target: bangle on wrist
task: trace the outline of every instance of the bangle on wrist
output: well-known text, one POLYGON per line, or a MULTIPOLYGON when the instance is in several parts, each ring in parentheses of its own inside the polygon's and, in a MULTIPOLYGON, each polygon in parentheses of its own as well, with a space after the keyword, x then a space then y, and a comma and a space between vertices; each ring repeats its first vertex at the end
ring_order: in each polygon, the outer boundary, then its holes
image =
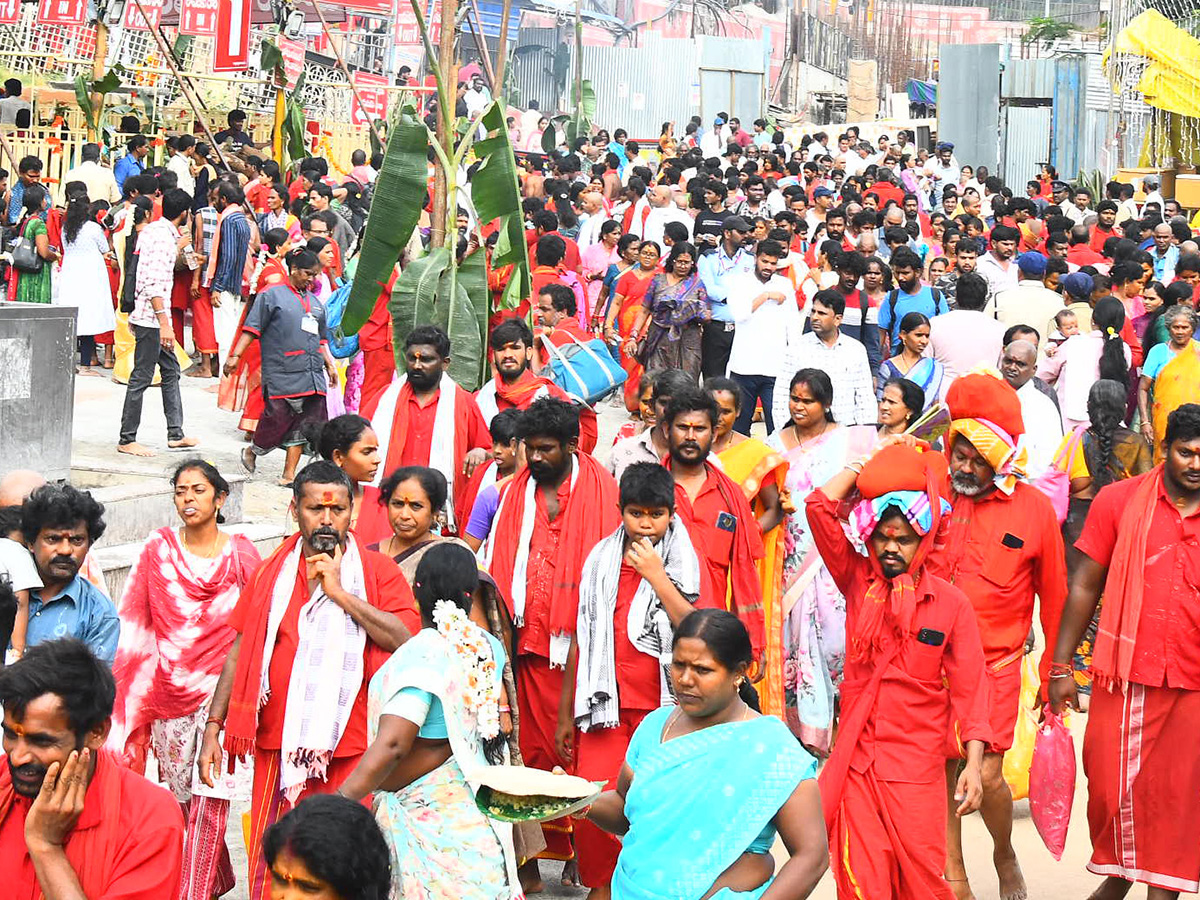
POLYGON ((1058 677, 1073 676, 1074 669, 1071 663, 1066 663, 1052 662, 1049 667, 1049 677, 1058 677))
POLYGON ((222 718, 214 717, 209 717, 206 721, 206 726, 216 724, 219 728, 223 727, 224 721, 222 718))

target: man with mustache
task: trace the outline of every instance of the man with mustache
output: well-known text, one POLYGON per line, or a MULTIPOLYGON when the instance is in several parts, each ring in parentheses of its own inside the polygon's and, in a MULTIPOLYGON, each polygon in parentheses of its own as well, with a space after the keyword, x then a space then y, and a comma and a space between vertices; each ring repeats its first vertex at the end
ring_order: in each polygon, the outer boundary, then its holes
POLYGON ((415 327, 405 339, 405 374, 363 405, 362 415, 370 420, 380 443, 379 452, 384 463, 378 467, 374 483, 364 489, 363 502, 355 528, 356 533, 366 544, 384 540, 392 535, 385 507, 378 502, 378 486, 389 473, 402 466, 434 467, 445 476, 449 490, 445 511, 450 532, 457 534, 467 523, 455 521, 454 509, 476 467, 486 461, 492 443, 487 424, 472 394, 460 387, 450 376, 451 342, 445 331, 434 324, 415 327))
POLYGON ((764 671, 765 628, 761 585, 756 562, 766 554, 757 520, 741 488, 709 459, 720 409, 712 395, 694 386, 676 393, 664 411, 669 451, 663 462, 675 478, 676 512, 685 526, 701 562, 702 576, 698 607, 726 608, 738 615, 749 631, 757 669, 756 680, 764 671))
POLYGON ((947 466, 933 451, 920 452, 910 437, 891 437, 867 459, 853 462, 806 498, 806 513, 815 544, 846 602, 847 645, 840 725, 831 756, 819 778, 838 897, 953 899, 954 894, 944 878, 946 795, 943 779, 945 736, 955 715, 967 753, 966 767, 954 784, 954 819, 978 809, 982 797, 981 766, 989 733, 984 656, 973 611, 964 593, 932 573, 927 561, 952 511, 938 490, 947 466), (851 496, 857 499, 847 522, 854 541, 848 538, 838 510, 851 496))
MULTIPOLYGON (((212 787, 218 768, 254 756, 249 847, 260 847, 263 831, 306 795, 334 792, 355 767, 367 746, 366 685, 392 652, 421 628, 419 615, 410 587, 395 563, 349 532, 354 489, 344 471, 330 461, 317 461, 300 470, 293 482, 294 515, 299 530, 255 570, 227 624, 239 633, 223 666, 211 703, 198 761, 201 780, 212 787)), ((251 853, 249 895, 252 900, 266 900, 271 882, 261 853, 251 853)))
MULTIPOLYGON (((969 374, 956 379, 945 398, 952 421, 944 439, 950 468, 950 498, 953 508, 944 545, 930 558, 929 569, 964 592, 976 611, 990 686, 990 738, 982 764, 983 800, 980 811, 994 842, 994 858, 1002 897, 1025 897, 1025 883, 1011 842, 1012 796, 1002 774, 1003 753, 1011 747, 1019 706, 1021 660, 1032 623, 1035 594, 1046 646, 1040 665, 1043 698, 1066 594, 1065 553, 1056 514, 1047 496, 1025 481, 1026 451, 1017 439, 1025 432, 1019 396, 1009 384, 992 374, 969 374)), ((957 816, 949 817, 947 877, 959 897, 970 896, 957 816)), ((960 758, 950 759, 946 774, 951 787, 956 783, 960 758)))
MULTIPOLYGON (((502 489, 492 531, 482 552, 485 564, 507 602, 516 633, 515 672, 519 705, 520 749, 526 765, 544 769, 572 763, 560 757, 555 744, 555 731, 571 640, 576 630, 581 574, 590 549, 617 526, 618 485, 599 462, 579 449, 580 415, 573 403, 552 397, 534 400, 518 419, 517 436, 524 443, 527 465, 517 471, 502 489)), ((572 860, 569 819, 542 824, 547 847, 540 858, 572 860)), ((542 888, 536 859, 522 866, 521 878, 526 894, 542 888)))
POLYGON ((55 638, 73 637, 83 641, 96 656, 110 665, 114 659, 119 638, 120 624, 114 603, 79 573, 91 545, 104 534, 103 506, 88 493, 69 486, 44 485, 32 492, 22 505, 21 531, 33 555, 43 587, 30 590, 28 621, 25 646, 30 647, 55 638))
POLYGON ((571 402, 576 405, 579 421, 578 447, 585 453, 590 453, 595 449, 598 432, 596 412, 585 403, 576 403, 556 384, 548 378, 536 375, 530 369, 533 346, 533 333, 523 319, 507 319, 494 328, 489 338, 490 362, 495 376, 476 393, 476 400, 485 420, 489 425, 493 416, 502 409, 513 408, 525 410, 539 398, 552 397, 571 402))
POLYGON ((0 868, 4 881, 3 896, 17 900, 120 897, 124 900, 161 900, 178 896, 184 834, 181 812, 172 795, 124 766, 113 752, 102 749, 110 728, 116 688, 108 663, 96 658, 82 642, 67 637, 39 644, 11 666, 0 671, 0 705, 4 706, 3 735, 4 760, 0 764, 0 868))

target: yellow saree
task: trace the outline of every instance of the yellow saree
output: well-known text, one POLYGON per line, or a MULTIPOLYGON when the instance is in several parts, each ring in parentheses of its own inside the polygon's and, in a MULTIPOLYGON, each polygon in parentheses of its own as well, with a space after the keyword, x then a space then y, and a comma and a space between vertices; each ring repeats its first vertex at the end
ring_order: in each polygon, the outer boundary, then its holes
MULTIPOLYGON (((765 622, 767 670, 765 676, 757 685, 763 714, 782 717, 784 712, 783 689, 783 624, 782 591, 785 529, 781 523, 762 537, 766 553, 759 565, 765 622)), ((764 485, 773 482, 780 491, 784 492, 788 463, 783 456, 757 439, 750 438, 733 445, 718 455, 725 473, 741 486, 756 515, 760 515, 765 509, 758 495, 764 485)))
POLYGON ((1193 341, 1188 347, 1180 351, 1163 368, 1153 382, 1153 396, 1151 415, 1155 436, 1153 451, 1155 465, 1163 461, 1163 444, 1168 416, 1182 404, 1200 402, 1200 343, 1193 341))

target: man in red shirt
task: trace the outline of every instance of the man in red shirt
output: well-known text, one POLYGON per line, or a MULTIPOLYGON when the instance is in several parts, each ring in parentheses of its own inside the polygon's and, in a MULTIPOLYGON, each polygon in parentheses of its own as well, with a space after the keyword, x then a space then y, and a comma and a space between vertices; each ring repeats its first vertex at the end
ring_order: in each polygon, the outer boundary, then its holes
POLYGON ((747 628, 758 669, 756 675, 761 675, 765 640, 765 623, 757 561, 766 555, 756 517, 740 486, 708 460, 720 411, 713 396, 695 387, 674 394, 664 413, 670 454, 663 462, 674 476, 677 514, 687 529, 702 565, 702 592, 697 606, 726 609, 737 614, 747 628))
POLYGON ((386 508, 378 502, 378 486, 392 471, 403 466, 426 466, 439 470, 447 480, 448 491, 445 512, 448 528, 456 534, 467 524, 456 522, 454 510, 475 468, 485 462, 492 443, 488 426, 471 393, 458 386, 448 373, 451 362, 451 341, 444 331, 436 325, 419 325, 405 339, 405 374, 362 406, 362 415, 370 420, 377 437, 381 461, 374 483, 364 488, 362 504, 354 531, 365 544, 385 540, 392 535, 386 508))
POLYGON ((1097 220, 1092 227, 1089 245, 1092 250, 1098 253, 1102 253, 1105 242, 1111 237, 1123 237, 1115 231, 1115 224, 1118 211, 1118 204, 1113 200, 1103 200, 1096 206, 1097 220))
MULTIPOLYGON (((580 417, 576 406, 564 400, 545 396, 531 403, 518 422, 518 436, 525 445, 526 463, 503 487, 493 525, 482 556, 506 603, 517 633, 514 663, 520 718, 520 748, 525 764, 546 770, 572 761, 560 757, 554 739, 572 637, 576 631, 582 570, 589 551, 617 525, 617 486, 611 475, 591 456, 579 451, 580 417)), ((558 820, 542 825, 547 847, 540 858, 571 860, 570 820, 558 820)), ((536 859, 522 867, 522 883, 527 894, 541 887, 536 859)))
POLYGON ((558 215, 552 210, 544 209, 532 216, 533 229, 526 234, 527 243, 532 247, 547 235, 553 235, 561 239, 564 243, 563 267, 573 272, 577 275, 581 274, 581 258, 578 244, 572 239, 564 236, 558 230, 559 224, 558 215))
MULTIPOLYGON (((263 831, 308 794, 334 792, 355 767, 367 746, 367 684, 393 651, 421 628, 419 613, 409 585, 392 559, 370 550, 350 530, 353 488, 344 472, 330 461, 319 461, 302 468, 293 481, 294 515, 300 530, 263 562, 248 582, 228 623, 238 633, 215 689, 198 762, 202 782, 211 786, 223 761, 221 729, 231 771, 237 760, 253 755, 254 767, 248 847, 260 847, 263 831)), ((268 900, 270 881, 261 852, 250 854, 249 900, 268 900)))
POLYGON ((820 784, 838 897, 952 899, 954 895, 943 875, 946 858, 946 794, 942 780, 945 737, 953 716, 959 720, 968 761, 954 785, 954 818, 978 809, 982 796, 982 762, 989 729, 984 658, 973 609, 963 592, 933 574, 925 563, 951 510, 936 485, 944 478, 945 462, 904 443, 887 443, 867 461, 850 465, 806 498, 806 512, 817 550, 846 601, 847 646, 839 732, 820 784), (869 555, 863 557, 846 537, 838 508, 857 488, 861 498, 849 517, 850 528, 869 555))
MULTIPOLYGON (((1047 496, 1023 480, 1026 450, 1017 447, 1017 439, 1024 431, 1020 401, 1012 386, 990 374, 971 374, 956 379, 945 397, 952 421, 944 439, 950 466, 950 497, 953 508, 945 541, 930 559, 930 570, 966 593, 977 615, 990 685, 990 740, 983 760, 983 818, 992 836, 1001 896, 1019 896, 1026 888, 1011 842, 1012 796, 1001 770, 1004 751, 1011 747, 1019 706, 1021 658, 1032 623, 1035 594, 1047 648, 1042 658, 1041 675, 1045 682, 1066 594, 1065 553, 1056 514, 1047 496)), ((947 880, 966 882, 958 820, 951 818, 947 880)), ((951 758, 946 772, 952 785, 960 760, 951 758)))
MULTIPOLYGON (((543 397, 553 397, 573 402, 560 387, 548 378, 535 375, 530 371, 530 359, 533 348, 533 333, 523 319, 508 319, 495 327, 489 338, 492 368, 497 375, 477 392, 476 400, 485 420, 489 425, 493 416, 501 410, 511 408, 526 409, 532 402, 543 397)), ((579 449, 585 453, 591 453, 596 445, 598 430, 596 414, 587 404, 577 404, 580 421, 579 449)))
POLYGON ((1082 553, 1064 613, 1051 668, 1049 699, 1056 712, 1078 703, 1071 659, 1103 595, 1104 601, 1093 646, 1092 669, 1096 685, 1088 712, 1083 758, 1088 784, 1088 821, 1094 853, 1086 868, 1108 878, 1091 896, 1102 900, 1124 897, 1133 881, 1148 884, 1147 898, 1162 900, 1200 891, 1200 812, 1194 800, 1200 792, 1200 755, 1195 741, 1200 715, 1200 587, 1200 404, 1183 404, 1170 414, 1164 438, 1164 463, 1144 475, 1108 484, 1097 493, 1076 548, 1082 553))
POLYGON ((894 183, 894 175, 890 168, 885 167, 878 170, 876 182, 864 192, 864 197, 873 196, 877 197, 877 207, 880 212, 885 210, 888 203, 893 201, 898 205, 904 205, 904 190, 894 183))
POLYGON ((358 332, 359 346, 364 358, 364 376, 360 393, 361 403, 364 407, 390 384, 395 374, 392 321, 389 307, 392 291, 401 271, 400 266, 395 266, 390 278, 379 294, 370 317, 358 332))
POLYGON ((586 342, 593 340, 594 336, 581 327, 575 293, 564 284, 553 283, 543 286, 535 296, 535 310, 542 328, 534 338, 539 347, 539 370, 550 363, 552 356, 546 348, 547 342, 559 348, 573 346, 576 340, 586 342))
MULTIPOLYGON (((559 710, 556 743, 561 758, 577 762, 576 775, 614 788, 634 731, 645 717, 667 699, 668 671, 661 661, 670 648, 673 629, 691 612, 700 592, 700 564, 687 532, 675 514, 675 486, 670 473, 657 463, 641 462, 630 465, 622 475, 620 485, 621 525, 590 550, 581 578, 577 634, 573 637, 559 710)), ((588 820, 576 823, 576 844, 582 885, 603 890, 610 885, 621 843, 588 820)))
POLYGON ((121 898, 125 900, 159 900, 178 897, 185 825, 178 804, 170 793, 124 766, 118 755, 103 748, 110 731, 116 688, 109 664, 96 658, 83 642, 64 638, 36 645, 10 667, 0 670, 0 703, 4 710, 4 759, 0 760, 0 866, 7 900, 34 900, 68 898, 121 898))
POLYGON ((1104 267, 1111 265, 1111 261, 1090 246, 1091 233, 1086 225, 1076 225, 1071 228, 1068 237, 1068 248, 1066 258, 1069 264, 1079 267, 1090 265, 1104 267))

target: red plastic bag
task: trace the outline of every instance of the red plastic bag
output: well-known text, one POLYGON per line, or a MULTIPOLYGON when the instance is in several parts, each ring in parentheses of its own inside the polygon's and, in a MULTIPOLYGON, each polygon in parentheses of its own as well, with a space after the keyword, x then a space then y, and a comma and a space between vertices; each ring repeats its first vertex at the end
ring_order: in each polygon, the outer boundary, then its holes
POLYGON ((1051 712, 1047 705, 1044 712, 1044 720, 1039 729, 1034 749, 1029 775, 1029 799, 1032 819, 1040 837, 1056 861, 1060 860, 1064 850, 1074 796, 1076 772, 1076 759, 1072 736, 1062 717, 1051 712))

